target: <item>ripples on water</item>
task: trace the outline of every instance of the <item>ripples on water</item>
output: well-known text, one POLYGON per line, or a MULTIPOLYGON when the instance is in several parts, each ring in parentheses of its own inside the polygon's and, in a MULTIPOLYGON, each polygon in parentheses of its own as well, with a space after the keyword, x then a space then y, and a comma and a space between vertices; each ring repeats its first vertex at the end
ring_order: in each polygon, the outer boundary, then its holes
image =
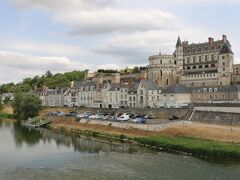
POLYGON ((55 133, 49 130, 34 130, 22 127, 16 123, 0 121, 0 179, 25 179, 44 179, 42 180, 54 179, 116 179, 182 179, 239 179, 240 175, 240 165, 237 163, 233 164, 215 163, 211 163, 187 156, 158 152, 154 151, 131 144, 126 144, 83 136, 79 137, 75 136, 68 136, 63 134, 55 133))

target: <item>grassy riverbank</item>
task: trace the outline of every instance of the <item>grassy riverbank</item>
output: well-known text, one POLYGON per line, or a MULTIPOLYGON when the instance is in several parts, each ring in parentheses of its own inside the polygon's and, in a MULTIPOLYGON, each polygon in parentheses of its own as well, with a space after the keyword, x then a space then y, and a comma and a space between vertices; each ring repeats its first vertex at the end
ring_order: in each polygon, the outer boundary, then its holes
POLYGON ((133 142, 138 143, 142 145, 151 147, 152 148, 161 149, 165 151, 175 152, 179 152, 191 154, 194 156, 204 158, 215 159, 219 160, 223 159, 240 160, 240 144, 237 143, 223 142, 183 136, 173 136, 161 134, 154 134, 150 132, 148 133, 141 134, 133 129, 131 130, 126 130, 122 131, 118 129, 108 126, 97 126, 72 122, 66 121, 62 122, 60 121, 55 123, 54 123, 49 126, 52 130, 64 133, 73 134, 81 134, 90 135, 96 137, 104 138, 108 139, 133 142))
POLYGON ((0 112, 0 119, 15 119, 16 117, 12 114, 8 114, 0 112))
POLYGON ((165 150, 169 150, 178 151, 189 153, 195 156, 212 158, 215 159, 222 159, 220 158, 229 159, 240 159, 240 146, 239 144, 229 143, 220 142, 209 140, 199 139, 187 137, 178 137, 156 136, 150 136, 152 137, 135 138, 135 140, 141 144, 148 145, 154 147, 161 148, 165 150))

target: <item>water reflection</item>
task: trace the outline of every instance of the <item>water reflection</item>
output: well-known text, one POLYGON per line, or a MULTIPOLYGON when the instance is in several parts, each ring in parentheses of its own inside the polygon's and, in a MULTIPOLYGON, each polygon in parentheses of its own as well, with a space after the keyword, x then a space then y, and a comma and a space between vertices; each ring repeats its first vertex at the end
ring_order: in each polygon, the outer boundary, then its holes
POLYGON ((106 152, 112 152, 131 153, 138 152, 138 147, 134 145, 111 141, 101 139, 87 136, 69 136, 62 134, 55 133, 50 130, 45 129, 40 130, 40 131, 42 135, 42 139, 45 141, 49 141, 53 140, 56 142, 57 146, 63 145, 69 147, 73 147, 74 151, 83 152, 93 153, 106 152))
MULTIPOLYGON (((57 147, 64 146, 70 148, 74 148, 72 149, 76 152, 82 152, 95 153, 106 152, 106 153, 110 152, 131 153, 135 153, 139 151, 138 146, 134 145, 111 141, 96 138, 87 136, 81 136, 71 135, 73 136, 53 132, 53 131, 46 129, 39 129, 37 130, 29 128, 23 127, 18 123, 13 123, 13 127, 12 131, 15 143, 17 148, 21 148, 25 142, 28 146, 32 146, 39 143, 40 141, 44 143, 45 144, 51 142, 55 142, 57 146, 57 147)), ((146 150, 141 148, 143 152, 144 151, 146 150)), ((6 125, 8 124, 3 124, 6 125)))
POLYGON ((25 143, 29 145, 30 146, 32 146, 39 143, 39 142, 42 137, 41 132, 36 130, 24 127, 21 126, 19 122, 15 122, 17 123, 13 123, 13 128, 14 140, 16 144, 16 147, 19 148, 25 143))

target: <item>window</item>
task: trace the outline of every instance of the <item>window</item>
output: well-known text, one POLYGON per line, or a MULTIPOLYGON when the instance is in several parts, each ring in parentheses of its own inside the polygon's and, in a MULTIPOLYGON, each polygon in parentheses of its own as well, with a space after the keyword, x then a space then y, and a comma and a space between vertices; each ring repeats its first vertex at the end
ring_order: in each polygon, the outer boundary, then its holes
POLYGON ((212 53, 211 58, 211 60, 214 61, 214 55, 212 53))
POLYGON ((222 68, 222 71, 225 71, 225 68, 222 68))
POLYGON ((196 59, 196 57, 193 57, 193 63, 195 63, 196 59))
POLYGON ((225 62, 222 62, 222 65, 225 66, 225 62))
POLYGON ((205 56, 205 61, 207 61, 208 60, 208 56, 206 54, 205 56))
POLYGON ((199 56, 199 62, 201 62, 202 58, 203 57, 199 56))
POLYGON ((225 56, 222 56, 222 59, 225 59, 225 56))

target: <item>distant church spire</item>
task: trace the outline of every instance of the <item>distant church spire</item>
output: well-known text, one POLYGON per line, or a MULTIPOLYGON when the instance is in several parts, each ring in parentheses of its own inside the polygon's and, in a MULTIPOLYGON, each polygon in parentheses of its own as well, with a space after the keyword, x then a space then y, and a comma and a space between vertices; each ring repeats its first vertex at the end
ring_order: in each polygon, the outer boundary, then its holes
POLYGON ((181 41, 180 36, 178 36, 177 43, 176 42, 176 47, 178 47, 182 44, 181 41))

